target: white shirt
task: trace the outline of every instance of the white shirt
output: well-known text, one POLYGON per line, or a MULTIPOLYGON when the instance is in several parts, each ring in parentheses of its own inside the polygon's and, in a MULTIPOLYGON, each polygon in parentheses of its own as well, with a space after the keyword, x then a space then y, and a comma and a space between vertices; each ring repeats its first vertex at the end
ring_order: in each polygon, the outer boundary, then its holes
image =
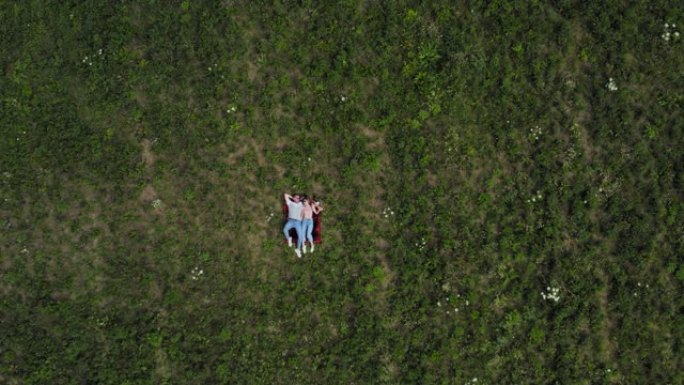
POLYGON ((301 220, 301 214, 303 207, 303 203, 300 202, 296 203, 292 201, 288 200, 287 199, 288 215, 288 219, 292 219, 301 220))

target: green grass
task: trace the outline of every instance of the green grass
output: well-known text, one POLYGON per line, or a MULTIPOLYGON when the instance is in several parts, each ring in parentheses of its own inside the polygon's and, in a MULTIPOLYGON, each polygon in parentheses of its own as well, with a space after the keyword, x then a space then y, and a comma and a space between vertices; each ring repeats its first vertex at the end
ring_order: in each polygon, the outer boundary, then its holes
POLYGON ((683 384, 684 202, 682 198, 684 40, 673 35, 684 21, 684 8, 668 1, 616 2, 346 2, 325 5, 312 2, 52 2, 24 1, 0 6, 0 100, 0 383, 19 384, 683 384), (326 206, 323 244, 300 260, 281 240, 280 205, 283 192, 318 193, 326 206), (559 300, 544 299, 548 288, 558 288, 559 300), (618 90, 607 88, 612 77, 618 90))

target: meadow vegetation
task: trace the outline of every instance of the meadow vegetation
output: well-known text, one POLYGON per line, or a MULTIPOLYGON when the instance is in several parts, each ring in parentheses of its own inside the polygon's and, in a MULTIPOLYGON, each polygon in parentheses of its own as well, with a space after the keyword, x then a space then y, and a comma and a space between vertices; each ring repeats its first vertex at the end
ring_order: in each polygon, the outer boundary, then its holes
POLYGON ((684 140, 684 56, 678 31, 684 26, 684 8, 672 1, 377 1, 121 1, 11 1, 0 7, 0 292, 0 384, 684 384, 684 202, 682 195, 684 140), (300 260, 282 241, 280 207, 283 192, 317 193, 325 204, 323 244, 300 260))

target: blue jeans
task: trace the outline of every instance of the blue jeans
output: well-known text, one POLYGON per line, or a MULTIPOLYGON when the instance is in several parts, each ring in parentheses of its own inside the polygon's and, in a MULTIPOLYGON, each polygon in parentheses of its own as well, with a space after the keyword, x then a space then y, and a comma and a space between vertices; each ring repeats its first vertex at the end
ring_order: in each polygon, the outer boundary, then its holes
POLYGON ((303 241, 302 222, 301 220, 293 219, 288 219, 283 229, 284 234, 286 239, 289 239, 290 237, 289 233, 290 229, 294 228, 297 234, 297 249, 301 249, 303 241))
POLYGON ((302 226, 303 230, 302 231, 304 234, 307 240, 309 241, 310 245, 313 245, 313 238, 312 233, 314 224, 313 219, 303 219, 302 222, 302 226))

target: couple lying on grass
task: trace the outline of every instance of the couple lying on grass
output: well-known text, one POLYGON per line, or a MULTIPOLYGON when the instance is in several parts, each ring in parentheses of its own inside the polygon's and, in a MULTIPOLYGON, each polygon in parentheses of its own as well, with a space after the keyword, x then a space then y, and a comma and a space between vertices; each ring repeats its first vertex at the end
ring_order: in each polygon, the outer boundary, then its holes
POLYGON ((297 242, 295 252, 300 259, 302 253, 307 254, 305 241, 308 241, 310 245, 310 252, 313 253, 314 249, 313 229, 314 225, 313 216, 314 214, 318 215, 323 209, 318 201, 305 195, 296 194, 292 196, 288 194, 284 194, 284 198, 288 211, 288 218, 283 229, 284 235, 288 242, 288 247, 293 247, 292 239, 289 234, 290 229, 295 229, 297 236, 297 242))

